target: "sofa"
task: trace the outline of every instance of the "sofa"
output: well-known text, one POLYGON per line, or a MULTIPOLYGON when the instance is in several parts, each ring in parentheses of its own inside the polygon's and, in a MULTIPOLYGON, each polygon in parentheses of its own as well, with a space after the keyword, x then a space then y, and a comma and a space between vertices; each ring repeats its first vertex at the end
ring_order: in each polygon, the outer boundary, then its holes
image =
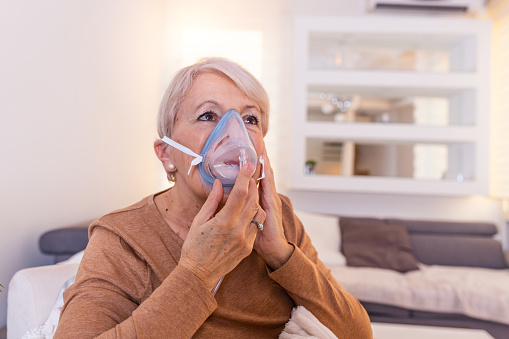
POLYGON ((88 242, 88 221, 71 227, 64 227, 46 232, 39 237, 39 248, 42 253, 52 257, 55 264, 51 265, 27 268, 16 272, 12 278, 7 289, 7 339, 19 339, 27 332, 44 324, 49 318, 54 307, 58 296, 66 282, 77 273, 82 253, 88 242))
MULTIPOLYGON (((487 223, 449 222, 440 221, 367 218, 324 215, 297 211, 321 259, 330 269, 343 288, 360 300, 373 322, 396 323, 484 329, 495 338, 509 338, 509 270, 506 257, 499 242, 494 238, 497 232, 495 225, 487 223)), ((16 273, 9 284, 7 330, 9 338, 20 338, 24 333, 46 323, 61 289, 77 271, 83 250, 87 242, 87 225, 77 227, 56 229, 41 235, 39 245, 42 252, 53 257, 56 264, 47 266, 23 269, 16 273)))
POLYGON ((495 239, 498 230, 494 224, 477 222, 452 222, 428 220, 410 220, 318 215, 310 213, 297 212, 314 244, 320 258, 330 269, 342 287, 361 301, 373 322, 484 329, 495 338, 509 338, 509 271, 507 254, 503 252, 501 243, 495 239))

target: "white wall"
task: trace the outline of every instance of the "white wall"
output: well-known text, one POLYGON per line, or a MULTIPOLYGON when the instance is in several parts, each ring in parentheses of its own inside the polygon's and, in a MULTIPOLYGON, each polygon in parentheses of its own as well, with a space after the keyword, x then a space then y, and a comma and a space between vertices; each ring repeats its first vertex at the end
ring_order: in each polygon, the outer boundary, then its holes
MULTIPOLYGON (((14 272, 21 268, 50 263, 50 258, 38 252, 38 238, 44 231, 95 218, 109 211, 135 202, 156 190, 159 167, 151 145, 156 136, 155 119, 161 90, 160 81, 164 1, 124 0, 44 0, 39 1, 19 0, 0 0, 0 184, 1 190, 0 283, 6 287, 14 272)), ((6 289, 0 296, 0 328, 6 324, 6 289)))
MULTIPOLYGON (((492 164, 491 170, 492 179, 492 193, 496 196, 506 199, 509 203, 509 132, 509 102, 507 99, 509 92, 509 61, 509 2, 504 0, 492 0, 489 4, 489 11, 494 21, 493 26, 493 44, 492 67, 493 73, 491 86, 492 90, 491 102, 492 112, 490 119, 492 124, 491 136, 492 146, 491 150, 492 164)), ((506 210, 506 216, 509 221, 509 210, 506 210)))

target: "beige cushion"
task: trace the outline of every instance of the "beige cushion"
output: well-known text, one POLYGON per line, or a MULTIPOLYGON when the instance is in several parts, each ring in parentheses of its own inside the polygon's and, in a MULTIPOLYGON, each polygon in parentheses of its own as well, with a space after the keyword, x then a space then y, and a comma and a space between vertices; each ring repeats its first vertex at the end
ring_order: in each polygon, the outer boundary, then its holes
POLYGON ((341 265, 346 265, 346 260, 344 256, 341 252, 340 246, 341 242, 340 237, 340 232, 338 226, 339 218, 336 216, 305 212, 296 210, 295 213, 302 223, 306 232, 310 238, 313 245, 317 251, 319 259, 327 266, 329 267, 341 265))
POLYGON ((509 325, 509 269, 493 269, 469 267, 440 266, 438 265, 430 266, 419 264, 420 269, 405 273, 401 273, 391 270, 367 267, 357 267, 339 266, 331 268, 333 274, 343 288, 361 301, 399 307, 409 310, 431 312, 458 314, 462 314, 473 318, 497 322, 509 325))

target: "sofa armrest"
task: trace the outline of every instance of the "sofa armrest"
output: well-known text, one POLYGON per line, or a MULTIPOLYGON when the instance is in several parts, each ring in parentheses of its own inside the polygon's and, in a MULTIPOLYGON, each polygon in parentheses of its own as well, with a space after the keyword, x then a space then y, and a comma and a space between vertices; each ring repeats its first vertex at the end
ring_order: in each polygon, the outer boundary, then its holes
POLYGON ((79 263, 74 263, 70 264, 60 264, 23 269, 17 272, 10 281, 8 291, 7 330, 7 338, 20 338, 28 331, 45 323, 49 316, 52 308, 56 301, 60 290, 65 282, 76 274, 78 269, 79 263))
POLYGON ((62 261, 70 257, 74 254, 84 249, 88 243, 88 226, 84 225, 80 225, 82 226, 61 228, 46 232, 39 238, 39 247, 42 253, 54 256, 54 263, 62 261))

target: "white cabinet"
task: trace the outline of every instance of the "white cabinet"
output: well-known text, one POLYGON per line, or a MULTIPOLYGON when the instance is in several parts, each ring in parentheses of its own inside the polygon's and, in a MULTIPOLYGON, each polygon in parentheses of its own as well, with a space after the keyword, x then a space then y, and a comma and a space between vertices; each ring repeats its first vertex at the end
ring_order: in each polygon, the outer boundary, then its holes
POLYGON ((489 21, 460 18, 430 17, 390 17, 367 16, 355 18, 295 18, 295 49, 293 138, 291 188, 304 190, 439 195, 487 194, 489 187, 489 69, 491 26, 489 21), (306 162, 314 164, 313 168, 307 167, 306 162))

